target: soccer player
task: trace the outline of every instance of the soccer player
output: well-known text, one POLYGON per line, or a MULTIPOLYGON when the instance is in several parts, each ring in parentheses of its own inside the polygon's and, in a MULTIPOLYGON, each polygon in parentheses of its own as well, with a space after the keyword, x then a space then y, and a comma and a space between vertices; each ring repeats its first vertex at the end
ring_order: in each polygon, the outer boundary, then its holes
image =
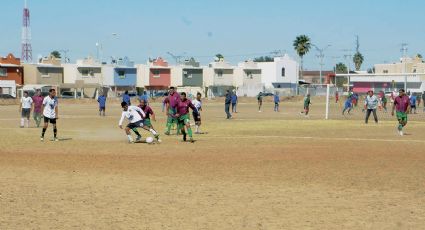
POLYGON ((142 99, 140 99, 139 109, 140 107, 144 112, 145 113, 144 126, 148 127, 153 129, 153 126, 151 120, 154 121, 156 121, 154 112, 153 112, 152 108, 149 105, 148 106, 146 101, 142 99))
POLYGON ((372 90, 368 90, 368 95, 365 100, 364 105, 364 109, 366 112, 365 123, 367 124, 371 113, 373 113, 375 123, 378 123, 378 118, 376 113, 376 109, 377 109, 379 103, 378 99, 374 94, 372 90))
POLYGON ((382 104, 382 108, 383 108, 386 113, 387 111, 387 101, 388 103, 385 93, 383 93, 382 96, 381 100, 382 104))
POLYGON ((236 110, 238 101, 238 96, 237 96, 235 91, 234 91, 231 96, 232 114, 233 113, 237 113, 237 108, 236 110))
POLYGON ((278 94, 276 93, 274 96, 274 105, 275 103, 274 107, 274 111, 276 112, 279 112, 279 108, 280 98, 278 94))
POLYGON ((422 98, 423 106, 424 107, 423 110, 425 113, 425 90, 422 94, 422 98))
POLYGON ((190 108, 196 113, 195 116, 198 112, 196 108, 192 103, 191 100, 186 98, 186 93, 182 91, 181 95, 181 99, 178 103, 177 110, 176 114, 174 116, 177 118, 178 122, 178 129, 181 129, 181 133, 183 134, 183 141, 187 141, 187 135, 188 133, 190 140, 190 142, 194 143, 192 131, 190 125, 189 108, 190 108), (187 130, 187 134, 186 135, 185 126, 187 130))
POLYGON ((141 140, 142 136, 140 134, 137 130, 137 128, 142 128, 151 132, 157 140, 157 141, 161 141, 159 139, 159 135, 156 131, 151 128, 145 127, 143 123, 143 119, 146 115, 142 109, 136 106, 129 106, 126 102, 122 102, 120 106, 124 109, 123 110, 121 117, 119 121, 119 126, 122 130, 123 129, 122 124, 125 118, 127 118, 129 122, 125 129, 125 132, 127 136, 129 143, 134 143, 133 139, 130 133, 130 130, 133 130, 136 134, 137 135, 136 142, 141 140))
POLYGON ((19 111, 21 114, 21 120, 20 127, 23 128, 24 128, 24 124, 26 124, 26 127, 29 128, 31 110, 33 102, 32 98, 28 96, 28 92, 26 90, 23 94, 23 96, 21 99, 20 108, 19 106, 19 111))
POLYGON ((42 105, 44 120, 44 125, 42 131, 41 137, 41 141, 44 141, 44 136, 46 131, 48 127, 49 122, 51 123, 53 127, 54 137, 53 141, 60 141, 57 137, 57 119, 59 119, 58 114, 58 101, 56 97, 56 93, 55 89, 50 89, 49 91, 49 95, 44 98, 42 105))
POLYGON ((37 126, 37 128, 40 127, 42 115, 42 107, 44 98, 42 97, 40 89, 37 89, 35 94, 32 98, 33 102, 33 117, 37 126))
POLYGON ((231 119, 232 118, 232 114, 231 116, 229 109, 230 111, 231 98, 231 94, 229 90, 226 91, 225 100, 225 111, 227 118, 227 119, 231 119))
POLYGON ((258 104, 259 112, 261 112, 261 109, 263 100, 263 96, 262 92, 260 92, 257 97, 258 104))
POLYGON ((300 114, 301 114, 305 113, 305 117, 308 117, 309 110, 309 106, 311 105, 310 93, 309 95, 308 93, 304 99, 304 111, 300 112, 300 114))
POLYGON ((195 134, 202 134, 202 132, 200 132, 201 120, 201 116, 200 111, 202 111, 202 104, 201 97, 202 97, 201 93, 198 92, 196 96, 196 99, 192 101, 193 106, 194 105, 198 112, 193 111, 192 114, 195 121, 195 127, 196 129, 195 134))
POLYGON ((416 114, 416 104, 417 100, 415 95, 410 95, 410 91, 408 94, 410 100, 410 104, 411 110, 410 108, 410 113, 412 113, 416 114))
POLYGON ((103 94, 99 96, 97 102, 98 100, 99 108, 99 116, 103 116, 101 115, 105 116, 106 104, 106 96, 103 94))
POLYGON ((407 123, 407 112, 409 111, 410 107, 410 102, 409 97, 405 95, 405 91, 404 89, 400 89, 399 91, 399 95, 394 99, 394 103, 392 107, 392 111, 391 115, 394 116, 394 110, 396 110, 396 114, 399 124, 397 129, 400 136, 403 136, 403 127, 405 127, 407 123))
POLYGON ((128 91, 125 91, 125 92, 122 98, 122 102, 126 102, 126 104, 130 106, 131 104, 131 99, 128 93, 128 91))
POLYGON ((344 103, 344 108, 342 112, 342 115, 345 115, 345 112, 346 110, 349 115, 352 108, 352 100, 350 96, 347 96, 347 98, 344 103))
POLYGON ((178 104, 179 103, 181 99, 179 94, 176 92, 175 87, 170 87, 168 96, 165 98, 164 102, 166 105, 166 114, 168 118, 167 119, 167 123, 166 125, 167 129, 165 133, 166 135, 170 135, 171 128, 173 123, 178 123, 174 115, 176 112, 178 104))
POLYGON ((140 96, 140 100, 144 100, 146 103, 146 105, 149 105, 149 95, 148 97, 146 90, 145 92, 144 90, 143 95, 140 96))

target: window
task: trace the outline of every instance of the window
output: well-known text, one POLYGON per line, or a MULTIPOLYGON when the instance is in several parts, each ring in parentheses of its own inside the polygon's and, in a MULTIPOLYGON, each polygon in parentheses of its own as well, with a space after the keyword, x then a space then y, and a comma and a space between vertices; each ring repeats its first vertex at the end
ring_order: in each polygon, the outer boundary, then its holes
POLYGON ((217 70, 216 75, 216 76, 221 78, 222 76, 223 78, 223 71, 221 70, 217 70))
POLYGON ((282 68, 281 71, 281 76, 284 77, 285 77, 285 68, 282 68))
POLYGON ((413 69, 413 73, 416 73, 418 71, 415 69, 413 69))
POLYGON ((249 79, 253 79, 253 75, 251 71, 246 71, 246 77, 249 79))
POLYGON ((94 77, 94 71, 91 69, 83 69, 81 72, 82 76, 85 77, 90 77, 88 76, 94 77))
POLYGON ((152 74, 154 78, 159 78, 160 76, 160 70, 152 70, 152 74))
POLYGON ((5 68, 0 68, 0 76, 5 77, 7 77, 7 69, 5 68))
POLYGON ((46 78, 50 77, 49 74, 48 69, 46 68, 39 68, 39 71, 41 75, 41 77, 46 78))
POLYGON ((125 79, 126 75, 125 76, 125 71, 121 70, 119 70, 118 73, 118 77, 121 79, 125 79))
POLYGON ((386 74, 388 73, 388 70, 383 70, 383 73, 386 74))

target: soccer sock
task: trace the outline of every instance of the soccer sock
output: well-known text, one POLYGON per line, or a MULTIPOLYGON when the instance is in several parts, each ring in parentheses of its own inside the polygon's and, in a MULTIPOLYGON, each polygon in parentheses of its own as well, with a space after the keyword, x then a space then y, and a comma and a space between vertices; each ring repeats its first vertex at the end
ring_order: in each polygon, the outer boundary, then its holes
POLYGON ((42 133, 42 137, 44 137, 46 130, 46 128, 43 128, 42 133))
POLYGON ((133 129, 134 133, 138 136, 141 136, 137 129, 133 129))
POLYGON ((193 138, 192 137, 192 130, 189 126, 187 129, 189 137, 193 138))
POLYGON ((153 135, 157 135, 157 132, 153 129, 149 129, 149 130, 153 135))
POLYGON ((131 135, 127 135, 129 141, 132 142, 133 142, 133 139, 131 135))
POLYGON ((195 125, 196 131, 198 134, 199 132, 199 125, 195 125))
POLYGON ((167 132, 169 133, 171 130, 172 123, 171 122, 167 122, 167 132))
POLYGON ((399 124, 398 129, 400 132, 402 130, 403 126, 402 124, 399 124))
POLYGON ((57 128, 55 128, 53 129, 54 133, 54 138, 58 137, 57 136, 57 128))
POLYGON ((20 126, 23 127, 24 127, 24 118, 21 118, 21 122, 20 126))

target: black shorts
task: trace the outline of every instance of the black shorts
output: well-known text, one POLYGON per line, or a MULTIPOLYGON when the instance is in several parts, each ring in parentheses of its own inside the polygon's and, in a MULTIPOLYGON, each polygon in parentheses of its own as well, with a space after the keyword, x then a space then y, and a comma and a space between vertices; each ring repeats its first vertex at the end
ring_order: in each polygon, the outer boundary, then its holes
POLYGON ((105 111, 105 107, 99 107, 99 111, 105 111))
POLYGON ((56 124, 56 118, 52 118, 44 117, 44 123, 49 123, 50 122, 52 124, 56 124))
POLYGON ((30 117, 30 115, 31 109, 29 108, 22 108, 21 115, 22 118, 30 117))
POLYGON ((413 109, 416 109, 416 105, 411 105, 412 110, 413 109))
POLYGON ((200 114, 194 113, 192 113, 193 118, 195 122, 200 122, 201 120, 200 114))
POLYGON ((144 120, 140 120, 140 121, 133 123, 129 123, 127 126, 129 129, 140 128, 144 126, 143 121, 144 120))

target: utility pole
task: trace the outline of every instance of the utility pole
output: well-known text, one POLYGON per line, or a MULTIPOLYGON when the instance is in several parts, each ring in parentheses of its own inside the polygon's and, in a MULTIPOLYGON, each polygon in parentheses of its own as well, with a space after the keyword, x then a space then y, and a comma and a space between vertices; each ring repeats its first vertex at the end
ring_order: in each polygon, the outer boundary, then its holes
POLYGON ((323 84, 322 69, 323 71, 324 61, 324 51, 332 45, 327 45, 327 46, 323 48, 319 48, 319 47, 313 44, 312 44, 319 53, 319 54, 316 55, 317 58, 319 58, 320 72, 320 84, 323 84))
POLYGON ((24 4, 23 15, 22 39, 22 45, 21 43, 22 48, 21 59, 24 62, 28 63, 32 62, 32 50, 31 39, 30 20, 30 12, 27 6, 27 0, 25 0, 24 4))
POLYGON ((347 66, 348 81, 347 90, 349 93, 350 89, 350 75, 349 77, 350 71, 350 60, 351 60, 353 55, 351 53, 352 50, 350 49, 346 49, 341 51, 347 52, 348 53, 344 55, 345 60, 346 58, 347 66))
POLYGON ((407 43, 403 43, 401 44, 401 48, 400 50, 402 54, 402 58, 401 60, 403 65, 403 69, 402 72, 404 75, 404 89, 407 93, 407 83, 406 66, 406 61, 408 48, 408 44, 407 43))

